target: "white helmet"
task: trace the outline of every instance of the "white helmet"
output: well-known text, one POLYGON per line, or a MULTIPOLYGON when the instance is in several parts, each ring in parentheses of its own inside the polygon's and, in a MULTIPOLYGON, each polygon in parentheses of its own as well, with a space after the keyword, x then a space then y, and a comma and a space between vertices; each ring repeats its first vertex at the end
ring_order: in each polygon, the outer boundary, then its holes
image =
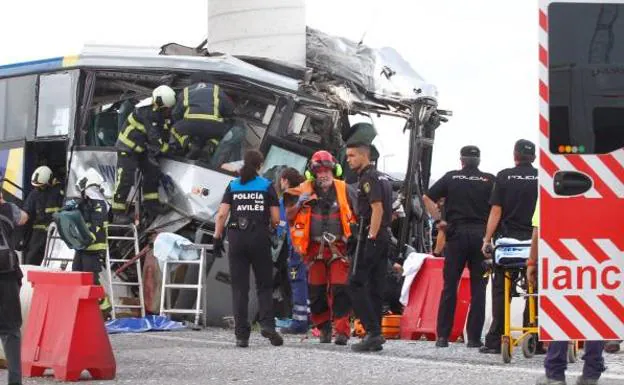
POLYGON ((152 95, 153 103, 160 107, 165 107, 170 108, 174 106, 176 99, 175 91, 170 87, 165 85, 161 85, 154 89, 152 95))
POLYGON ((85 190, 89 187, 94 185, 100 187, 104 182, 102 176, 93 168, 89 168, 83 176, 79 178, 75 185, 77 190, 81 192, 85 190))
POLYGON ((32 186, 37 187, 41 187, 41 186, 49 184, 52 178, 52 170, 47 166, 39 166, 33 173, 31 178, 31 182, 32 186))

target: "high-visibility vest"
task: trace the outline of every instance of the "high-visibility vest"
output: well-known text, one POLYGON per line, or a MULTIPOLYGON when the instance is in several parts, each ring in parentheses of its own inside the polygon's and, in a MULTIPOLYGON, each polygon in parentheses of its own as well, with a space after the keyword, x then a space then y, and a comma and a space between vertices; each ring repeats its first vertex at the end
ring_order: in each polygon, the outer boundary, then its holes
MULTIPOLYGON (((308 247, 310 242, 310 232, 312 212, 312 208, 306 201, 298 212, 295 218, 290 224, 292 245, 296 252, 303 256, 307 256, 308 247)), ((351 209, 348 202, 346 185, 344 181, 334 179, 334 185, 336 192, 337 201, 340 211, 340 219, 343 231, 343 241, 346 241, 351 235, 351 229, 350 225, 355 222, 351 209)), ((316 195, 314 192, 312 181, 305 181, 299 186, 286 191, 287 194, 298 196, 306 193, 310 193, 310 200, 316 199, 316 195)))

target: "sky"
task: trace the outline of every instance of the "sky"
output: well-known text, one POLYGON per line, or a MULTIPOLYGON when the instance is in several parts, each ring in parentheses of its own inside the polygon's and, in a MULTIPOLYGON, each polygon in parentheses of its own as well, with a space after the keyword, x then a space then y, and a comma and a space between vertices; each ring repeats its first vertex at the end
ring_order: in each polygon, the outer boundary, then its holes
MULTIPOLYGON (((364 44, 374 47, 390 46, 396 49, 421 76, 438 87, 440 108, 453 111, 454 117, 437 130, 432 170, 432 178, 437 179, 447 171, 459 167, 459 151, 462 146, 472 144, 480 147, 482 154, 481 169, 494 173, 513 164, 513 143, 520 138, 537 141, 538 121, 537 0, 508 1, 492 0, 389 0, 381 1, 359 0, 306 0, 306 21, 311 27, 359 41, 365 32, 364 44)), ((0 25, 2 40, 1 64, 59 56, 77 54, 85 43, 150 46, 158 47, 171 41, 195 47, 205 38, 207 31, 207 0, 186 0, 177 3, 159 0, 108 0, 96 8, 84 5, 94 3, 77 0, 22 0, 3 3, 3 21, 0 25)), ((407 143, 400 135, 401 122, 391 119, 382 119, 375 122, 383 140, 386 172, 405 170, 407 143)))

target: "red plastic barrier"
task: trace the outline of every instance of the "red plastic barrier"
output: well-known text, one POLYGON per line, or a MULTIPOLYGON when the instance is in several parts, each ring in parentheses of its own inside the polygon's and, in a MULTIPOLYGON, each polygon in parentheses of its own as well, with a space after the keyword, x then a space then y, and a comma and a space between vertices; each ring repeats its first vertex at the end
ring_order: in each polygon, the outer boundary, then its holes
POLYGON ((53 369, 55 378, 64 381, 77 381, 83 370, 87 370, 94 379, 115 379, 116 365, 112 349, 97 300, 105 295, 102 286, 93 286, 93 273, 29 271, 28 280, 33 283, 33 295, 31 308, 22 343, 22 368, 24 377, 41 377, 46 369, 53 369))
MULTIPOLYGON (((428 257, 423 263, 410 288, 410 294, 408 303, 404 310, 401 320, 401 339, 414 340, 424 337, 428 340, 435 340, 439 304, 444 282, 443 275, 444 258, 428 257)), ((448 340, 452 342, 462 336, 470 302, 470 286, 469 271, 465 269, 460 280, 454 323, 448 340)))

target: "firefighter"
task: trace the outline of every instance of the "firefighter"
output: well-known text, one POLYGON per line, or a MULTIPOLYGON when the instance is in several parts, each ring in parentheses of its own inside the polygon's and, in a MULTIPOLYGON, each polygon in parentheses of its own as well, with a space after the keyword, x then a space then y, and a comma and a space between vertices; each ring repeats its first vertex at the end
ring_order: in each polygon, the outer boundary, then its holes
POLYGON ((279 224, 279 204, 276 192, 271 181, 258 175, 264 160, 262 154, 256 150, 248 150, 244 156, 244 162, 239 177, 230 182, 225 192, 216 217, 216 225, 214 237, 214 255, 219 258, 224 250, 223 240, 226 218, 230 217, 227 225, 229 246, 228 255, 230 274, 231 278, 235 327, 236 347, 247 347, 251 329, 248 318, 249 271, 251 266, 254 272, 259 306, 259 320, 262 336, 268 339, 273 346, 283 345, 283 339, 275 329, 272 294, 273 286, 273 267, 271 251, 271 234, 279 224))
POLYGON ((374 351, 379 351, 383 349, 384 339, 381 335, 381 327, 383 295, 388 259, 388 253, 391 234, 389 229, 392 218, 392 187, 388 178, 376 170, 371 163, 371 146, 367 144, 354 142, 347 145, 347 161, 351 169, 358 173, 358 199, 357 203, 360 226, 358 233, 365 239, 357 239, 361 249, 354 259, 357 263, 351 277, 350 288, 353 306, 356 314, 363 324, 367 334, 362 341, 352 346, 352 350, 357 352, 374 351))
POLYGON ((437 322, 437 347, 448 347, 448 339, 454 322, 457 297, 457 290, 465 265, 470 270, 471 301, 467 327, 468 339, 466 346, 470 348, 482 347, 481 336, 485 319, 486 289, 487 281, 484 277, 484 256, 481 251, 482 237, 490 209, 488 200, 491 194, 495 176, 479 170, 480 158, 480 149, 475 146, 465 146, 460 150, 461 170, 450 171, 434 184, 423 197, 426 208, 434 220, 434 225, 440 233, 444 232, 446 236, 446 249, 443 272, 444 286, 440 301, 437 322), (442 219, 442 215, 436 203, 445 198, 446 221, 442 219))
POLYGON ((24 209, 28 214, 30 219, 29 223, 32 227, 32 231, 28 240, 24 242, 24 260, 25 264, 36 265, 41 265, 44 257, 48 227, 52 221, 52 214, 59 211, 63 204, 64 196, 64 192, 60 182, 52 176, 52 172, 50 168, 46 166, 39 166, 33 173, 31 179, 32 190, 27 197, 24 205, 24 209))
MULTIPOLYGON (((516 239, 521 241, 530 240, 532 235, 532 229, 531 220, 538 195, 538 171, 532 164, 535 160, 535 144, 528 140, 520 139, 514 144, 514 157, 515 167, 502 170, 497 175, 490 200, 491 208, 483 241, 482 250, 487 259, 491 257, 492 240, 503 237, 516 239)), ((485 345, 479 349, 480 353, 501 354, 501 337, 504 330, 504 271, 500 268, 494 268, 494 273, 492 279, 492 322, 485 339, 485 345)), ((525 310, 525 324, 528 319, 528 301, 525 310)), ((536 352, 543 354, 543 348, 540 342, 536 352)))
MULTIPOLYGON (((99 275, 102 269, 102 261, 105 260, 105 256, 107 245, 107 232, 106 228, 109 206, 103 193, 102 186, 104 182, 100 174, 91 167, 76 183, 76 188, 80 193, 80 199, 78 203, 78 208, 82 216, 90 231, 93 242, 83 250, 76 250, 72 266, 72 271, 92 272, 94 276, 94 285, 100 285, 99 275)), ((110 308, 110 304, 107 298, 100 300, 100 307, 104 311, 110 308)))
POLYGON ((334 342, 338 345, 346 345, 350 335, 350 302, 348 288, 349 262, 346 254, 346 242, 351 235, 351 225, 354 221, 345 182, 335 179, 343 174, 341 167, 328 151, 318 151, 311 156, 309 168, 306 172, 306 181, 295 188, 287 190, 285 194, 299 197, 295 204, 287 207, 287 215, 290 222, 292 243, 296 253, 301 255, 308 267, 308 279, 310 302, 311 321, 320 330, 320 343, 330 343, 332 339, 332 320, 336 335, 334 342))
POLYGON ((11 247, 10 242, 15 227, 23 225, 28 221, 28 214, 18 208, 15 204, 4 201, 0 188, 0 338, 6 358, 8 371, 8 385, 17 385, 22 384, 21 365, 21 334, 22 316, 19 291, 22 285, 23 274, 19 266, 19 261, 15 250, 11 247))
POLYGON ((207 142, 211 143, 214 148, 226 133, 230 126, 225 119, 234 116, 234 106, 228 95, 216 84, 205 82, 197 82, 183 89, 172 112, 174 123, 171 134, 173 145, 177 150, 187 154, 186 157, 190 159, 197 159, 207 142))
MULTIPOLYGON (((566 385, 565 372, 567 368, 568 358, 568 341, 553 341, 549 343, 546 358, 544 362, 545 376, 537 380, 536 385, 566 385)), ((582 376, 577 379, 576 385, 592 385, 597 384, 601 375, 606 369, 604 362, 603 353, 605 346, 605 341, 585 341, 583 358, 584 362, 582 376)), ((530 257, 527 263, 527 278, 533 287, 537 287, 537 273, 538 245, 539 235, 538 231, 539 225, 539 202, 535 207, 532 219, 533 232, 532 230, 530 257)))
POLYGON ((289 327, 280 329, 282 333, 291 334, 301 334, 308 332, 308 297, 307 274, 307 268, 301 257, 301 255, 295 251, 292 245, 285 207, 296 204, 297 199, 290 195, 282 195, 286 190, 298 186, 305 181, 303 177, 295 168, 289 167, 281 172, 279 180, 280 189, 282 194, 280 201, 280 225, 278 229, 285 236, 288 250, 288 276, 291 286, 293 306, 292 309, 292 321, 289 327))
POLYGON ((160 154, 167 152, 169 147, 168 143, 169 119, 170 108, 175 104, 175 92, 168 86, 162 85, 153 90, 150 104, 139 103, 133 112, 128 117, 124 128, 120 131, 116 144, 118 158, 117 163, 117 176, 113 202, 114 224, 127 224, 132 222, 132 218, 126 214, 126 201, 131 188, 134 183, 136 168, 140 169, 143 175, 143 200, 147 211, 160 212, 160 208, 158 192, 158 184, 160 173, 158 158, 160 154))

